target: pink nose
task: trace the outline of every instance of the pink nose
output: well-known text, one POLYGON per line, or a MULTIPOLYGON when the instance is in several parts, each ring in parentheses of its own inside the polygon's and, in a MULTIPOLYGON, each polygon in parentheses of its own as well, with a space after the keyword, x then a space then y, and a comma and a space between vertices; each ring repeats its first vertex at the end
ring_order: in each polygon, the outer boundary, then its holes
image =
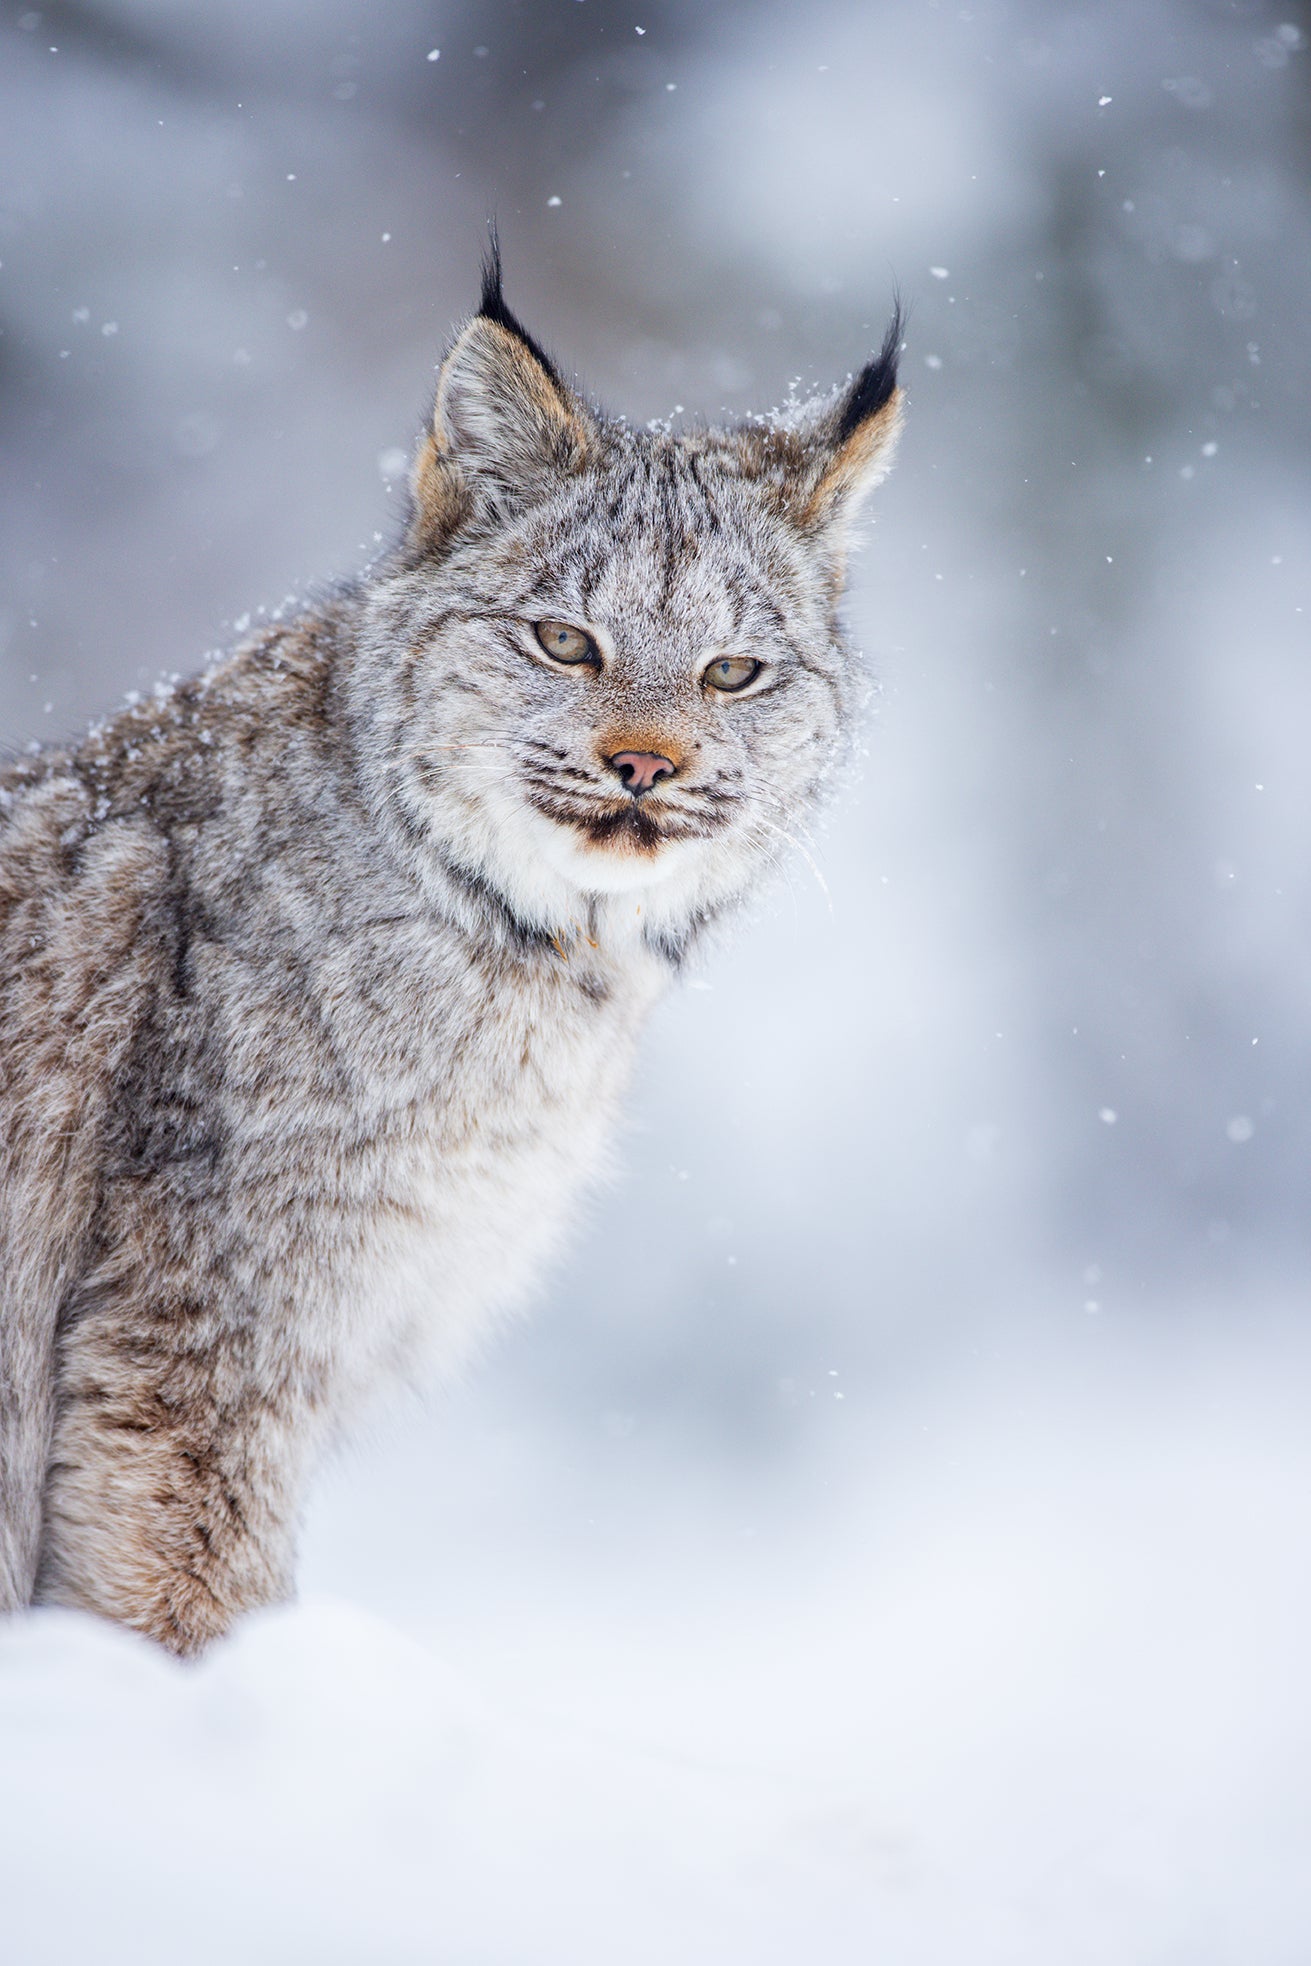
POLYGON ((675 774, 676 766, 671 760, 661 755, 629 751, 622 751, 609 757, 607 761, 623 780, 627 789, 636 796, 644 793, 661 780, 675 774))

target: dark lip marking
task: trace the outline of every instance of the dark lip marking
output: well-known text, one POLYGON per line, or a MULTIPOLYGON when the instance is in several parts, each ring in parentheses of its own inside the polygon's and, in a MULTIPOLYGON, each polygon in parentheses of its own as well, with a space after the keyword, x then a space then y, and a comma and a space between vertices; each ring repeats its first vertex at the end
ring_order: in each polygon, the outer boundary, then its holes
POLYGON ((741 804, 741 794, 717 783, 684 789, 677 805, 666 798, 652 808, 647 799, 619 804, 597 786, 596 781, 580 774, 587 791, 583 794, 560 782, 562 774, 547 774, 528 766, 521 772, 531 803, 551 816, 587 828, 603 817, 607 823, 621 823, 638 813, 646 822, 659 826, 664 837, 705 837, 724 822, 725 809, 741 804))
POLYGON ((592 811, 580 811, 560 798, 551 796, 549 790, 529 786, 527 797, 532 808, 556 824, 573 828, 593 844, 600 845, 625 841, 643 852, 654 852, 661 845, 675 841, 708 838, 715 828, 707 823, 689 824, 674 815, 664 814, 657 820, 636 804, 623 808, 610 807, 592 811))
POLYGON ((623 839, 645 851, 654 851, 671 836, 637 806, 586 813, 579 812, 541 792, 530 790, 530 801, 538 811, 557 823, 569 825, 595 843, 601 844, 623 839))
POLYGON ((601 815, 574 823, 595 844, 604 845, 623 839, 642 852, 654 852, 674 835, 657 824, 637 804, 628 809, 601 815))

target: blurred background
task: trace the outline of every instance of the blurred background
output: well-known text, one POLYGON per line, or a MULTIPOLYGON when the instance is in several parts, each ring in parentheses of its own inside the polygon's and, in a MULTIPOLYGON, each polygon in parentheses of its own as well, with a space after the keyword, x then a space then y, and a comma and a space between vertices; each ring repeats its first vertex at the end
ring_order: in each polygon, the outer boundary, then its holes
POLYGON ((771 1724, 878 1818, 852 1861, 901 1959, 980 1960, 979 1915, 1003 1959, 1304 1960, 1311 1924, 1283 1861, 1311 1831, 1302 1653, 1311 1639, 1306 1299, 1311 1267, 1311 894, 1306 751, 1311 722, 1311 53, 1301 0, 906 0, 389 0, 72 1, 4 12, 0 53, 0 743, 48 742, 238 634, 257 613, 358 568, 397 525, 405 467, 447 335, 474 304, 486 217, 498 216, 510 304, 606 405, 636 418, 750 412, 843 378, 879 342, 895 289, 909 302, 907 436, 853 572, 848 617, 876 681, 860 760, 805 861, 656 1020, 610 1189, 526 1324, 438 1406, 391 1421, 320 1489, 307 1532, 308 1583, 378 1610, 501 1690, 616 1732, 737 1756, 771 1724), (1082 1938, 1043 1922, 1089 1891, 1082 1938), (937 1856, 915 1867, 952 1808, 966 1809, 937 1856))

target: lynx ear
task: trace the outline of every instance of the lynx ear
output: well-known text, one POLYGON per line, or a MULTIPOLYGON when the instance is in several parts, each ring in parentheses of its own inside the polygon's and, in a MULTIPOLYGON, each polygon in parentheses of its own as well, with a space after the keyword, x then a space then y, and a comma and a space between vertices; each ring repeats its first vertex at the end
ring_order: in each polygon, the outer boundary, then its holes
POLYGON ((419 527, 430 536, 443 536, 470 509, 493 516, 531 499, 551 475, 571 475, 583 466, 596 431, 591 415, 581 399, 567 387, 552 361, 506 305, 502 294, 499 250, 494 239, 484 269, 480 310, 461 332, 441 365, 431 428, 421 444, 412 477, 419 527))
POLYGON ((898 302, 879 353, 867 363, 816 428, 811 439, 813 468, 800 489, 800 516, 803 526, 845 530, 855 517, 865 497, 881 482, 891 468, 903 416, 904 393, 897 385, 898 356, 905 322, 898 302))

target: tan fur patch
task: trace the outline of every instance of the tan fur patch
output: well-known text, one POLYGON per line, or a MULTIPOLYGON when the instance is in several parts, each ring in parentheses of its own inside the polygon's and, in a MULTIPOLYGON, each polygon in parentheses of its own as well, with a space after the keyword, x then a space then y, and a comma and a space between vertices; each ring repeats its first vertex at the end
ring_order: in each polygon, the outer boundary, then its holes
POLYGON ((845 504, 855 504, 883 480, 891 467, 904 416, 904 391, 896 389, 881 410, 858 426, 828 460, 800 512, 801 523, 808 527, 830 524, 845 504))

